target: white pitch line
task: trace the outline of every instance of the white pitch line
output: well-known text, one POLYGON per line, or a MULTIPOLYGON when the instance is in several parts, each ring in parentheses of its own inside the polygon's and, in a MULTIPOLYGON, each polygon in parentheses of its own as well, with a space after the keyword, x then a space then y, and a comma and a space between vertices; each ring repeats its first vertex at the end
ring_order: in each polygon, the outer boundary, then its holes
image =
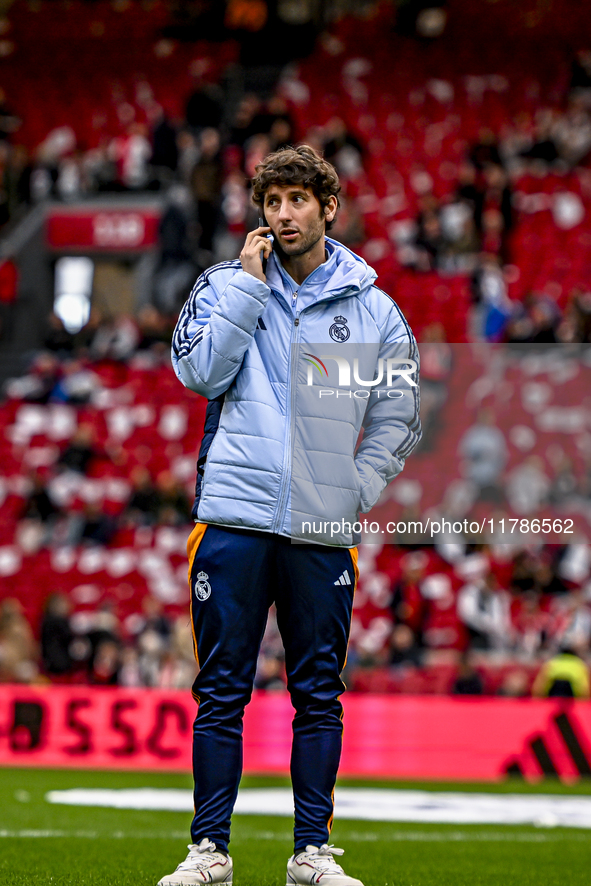
MULTIPOLYGON (((385 834, 349 832, 346 836, 347 840, 358 842, 375 842, 381 839, 398 842, 503 842, 536 843, 561 842, 565 840, 588 843, 589 837, 585 834, 559 832, 527 833, 517 833, 489 831, 485 832, 470 832, 449 830, 444 832, 428 831, 389 831, 385 834)), ((7 838, 37 839, 41 838, 118 839, 146 839, 185 840, 189 838, 188 831, 160 832, 144 831, 102 833, 91 831, 42 830, 27 829, 12 830, 0 830, 0 839, 7 838)), ((232 844, 251 843, 253 839, 288 843, 292 837, 290 833, 250 832, 246 835, 237 835, 232 838, 232 844)))
MULTIPOLYGON (((573 795, 513 794, 447 792, 337 787, 335 798, 335 817, 339 820, 364 820, 369 821, 462 824, 532 825, 543 827, 556 826, 591 829, 591 796, 573 795)), ((148 788, 111 790, 78 788, 62 791, 50 791, 46 796, 47 802, 78 806, 97 806, 111 808, 193 812, 193 798, 190 790, 148 788)), ((293 796, 290 788, 242 789, 238 795, 235 812, 242 815, 293 816, 293 796)))

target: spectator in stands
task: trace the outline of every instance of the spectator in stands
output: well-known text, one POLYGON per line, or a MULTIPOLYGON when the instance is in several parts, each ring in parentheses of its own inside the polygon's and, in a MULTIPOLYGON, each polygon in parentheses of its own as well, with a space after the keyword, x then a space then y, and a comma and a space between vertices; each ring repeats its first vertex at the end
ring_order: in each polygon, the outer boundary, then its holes
POLYGON ((43 351, 35 356, 26 375, 16 378, 8 379, 5 386, 5 393, 8 398, 15 399, 20 399, 28 402, 44 404, 48 402, 51 394, 62 372, 61 364, 55 355, 43 351))
POLYGON ((443 234, 441 223, 438 213, 430 212, 421 217, 415 243, 416 269, 425 272, 441 269, 445 259, 449 245, 443 234))
POLYGON ((162 471, 156 479, 156 488, 158 496, 158 511, 157 522, 162 525, 186 525, 191 511, 191 504, 182 484, 168 471, 162 471))
POLYGON ((390 665, 395 668, 414 667, 420 667, 422 663, 422 653, 415 634, 407 624, 398 624, 394 626, 390 640, 390 665))
POLYGON ((518 465, 508 474, 505 485, 505 493, 507 501, 512 511, 518 516, 535 515, 543 505, 547 502, 550 491, 550 482, 545 472, 543 461, 539 456, 531 455, 518 465))
POLYGON ((477 420, 465 433, 461 439, 458 450, 462 460, 461 468, 463 475, 475 484, 480 498, 498 504, 502 502, 502 493, 501 480, 508 456, 504 434, 495 424, 494 415, 490 409, 482 409, 478 414, 477 420))
POLYGON ((177 129, 170 121, 161 107, 157 107, 153 116, 151 136, 152 154, 150 159, 151 173, 153 177, 152 186, 162 187, 171 183, 178 166, 179 154, 177 139, 177 129))
POLYGON ((560 156, 570 168, 583 164, 586 160, 591 149, 591 116, 586 105, 586 99, 581 96, 573 95, 570 99, 565 113, 561 115, 556 125, 555 132, 555 139, 560 156))
POLYGON ((102 387, 99 376, 80 360, 70 360, 63 364, 63 371, 51 394, 50 401, 70 404, 76 406, 85 405, 95 396, 102 387))
POLYGON ((194 90, 188 99, 185 112, 185 118, 188 126, 197 137, 203 128, 218 128, 222 121, 222 98, 220 89, 214 84, 210 84, 197 78, 194 90))
MULTIPOLYGON (((197 272, 197 266, 194 259, 195 243, 193 217, 193 203, 190 192, 185 186, 178 184, 169 189, 167 196, 168 201, 159 224, 159 237, 160 253, 158 265, 154 277, 154 291, 153 296, 156 308, 167 316, 175 315, 189 292, 197 272)), ((139 343, 139 339, 133 343, 134 350, 139 343)))
POLYGON ((101 666, 103 675, 108 662, 114 663, 113 645, 119 648, 121 631, 119 621, 111 601, 104 601, 92 615, 90 626, 85 635, 90 648, 88 659, 88 674, 92 674, 96 657, 101 644, 107 644, 101 666))
POLYGON ((554 455, 551 454, 551 449, 548 453, 552 468, 552 476, 550 480, 549 502, 554 505, 567 504, 572 501, 577 492, 578 481, 574 468, 573 459, 562 449, 554 455))
POLYGON ((504 674, 501 684, 497 691, 497 695, 510 698, 524 698, 530 696, 528 672, 521 668, 513 668, 504 674))
POLYGON ((558 645, 565 648, 576 649, 580 655, 584 656, 589 653, 591 634, 591 611, 582 593, 571 592, 567 597, 562 597, 554 601, 558 610, 558 623, 555 628, 552 639, 558 645))
POLYGON ((405 624, 410 628, 420 644, 422 628, 426 610, 426 602, 420 590, 420 584, 426 573, 428 558, 424 551, 414 550, 403 556, 400 562, 401 571, 399 580, 393 585, 390 606, 391 611, 396 623, 405 624))
POLYGON ((73 334, 67 331, 61 318, 53 312, 49 314, 47 322, 47 329, 44 341, 44 348, 49 351, 53 352, 57 357, 63 360, 68 358, 72 355, 75 345, 75 340, 73 334))
POLYGON ((528 145, 519 151, 519 156, 528 161, 528 165, 534 169, 541 169, 543 173, 558 160, 559 154, 555 137, 555 133, 558 115, 553 109, 543 108, 538 111, 535 118, 534 132, 528 145))
POLYGON ((17 599, 9 597, 0 602, 0 682, 9 682, 30 683, 36 678, 38 671, 36 663, 37 659, 37 648, 32 631, 27 620, 24 615, 22 604, 17 599))
POLYGON ((546 644, 550 629, 551 618, 542 606, 542 599, 537 589, 524 592, 512 602, 512 621, 514 629, 515 643, 515 652, 521 657, 531 660, 539 656, 546 644))
POLYGON ((484 695, 484 686, 482 678, 474 665, 473 656, 468 650, 461 655, 458 667, 458 672, 454 680, 451 690, 451 695, 484 695))
POLYGON ((91 684, 104 686, 117 685, 121 662, 120 647, 118 643, 111 639, 103 639, 98 642, 92 660, 89 671, 88 679, 91 684))
POLYGON ((206 267, 213 262, 214 244, 214 238, 220 218, 219 213, 220 208, 223 171, 220 134, 215 128, 205 128, 199 136, 199 157, 192 170, 190 177, 190 185, 197 212, 197 217, 200 230, 198 246, 205 254, 200 257, 202 266, 206 267))
POLYGON ((468 629, 470 636, 470 645, 473 649, 496 650, 505 650, 511 647, 512 631, 510 612, 510 599, 508 593, 501 589, 494 574, 491 570, 485 577, 466 584, 459 591, 457 603, 459 617, 468 629))
POLYGON ((84 506, 83 513, 79 525, 79 537, 78 542, 83 544, 108 545, 115 533, 116 529, 116 522, 112 517, 104 512, 98 502, 87 502, 84 506))
POLYGON ((561 651, 542 666, 533 684, 532 695, 540 697, 573 697, 585 699, 590 699, 590 689, 589 668, 574 648, 566 646, 561 651))
POLYGON ((13 134, 17 132, 23 123, 10 107, 7 98, 5 90, 0 87, 0 140, 4 142, 10 142, 13 134))
POLYGON ((591 342, 591 292, 582 287, 576 287, 572 292, 565 310, 563 319, 557 333, 558 337, 561 341, 591 342))
POLYGON ((133 468, 130 476, 132 492, 120 522, 126 525, 153 525, 157 520, 159 509, 159 495, 152 481, 150 473, 144 466, 139 465, 133 468))
POLYGON ((506 280, 498 255, 489 252, 482 253, 473 277, 472 286, 475 306, 471 320, 473 335, 476 340, 499 341, 503 339, 506 326, 513 313, 513 306, 508 297, 506 280))
POLYGON ((569 592, 564 582, 556 572, 556 568, 554 567, 548 556, 541 552, 533 561, 532 566, 532 575, 536 586, 543 595, 562 596, 569 592))
POLYGON ((60 513, 60 509, 53 500, 48 490, 42 473, 38 471, 31 476, 30 480, 32 487, 25 501, 21 514, 21 519, 38 521, 43 524, 51 524, 60 513))
POLYGON ((20 548, 30 554, 36 553, 41 547, 51 544, 59 518, 62 512, 54 500, 41 472, 35 472, 30 479, 32 486, 23 506, 15 537, 20 548))
POLYGON ((119 185, 124 189, 133 191, 145 188, 149 181, 148 164, 152 155, 152 147, 147 137, 148 133, 146 125, 136 122, 131 122, 128 127, 125 135, 116 137, 109 146, 109 156, 116 163, 119 185))
POLYGON ((543 295, 530 293, 519 307, 508 324, 506 337, 509 342, 516 343, 522 342, 543 344, 558 342, 557 334, 561 318, 560 310, 553 300, 543 295))
POLYGON ((168 351, 172 335, 172 330, 163 314, 159 312, 154 305, 145 305, 138 311, 137 320, 140 336, 137 348, 138 352, 144 352, 149 351, 161 357, 168 356, 168 351))
POLYGON ((591 104, 591 50, 585 48, 577 51, 573 60, 570 87, 573 94, 580 97, 585 100, 588 106, 591 104))
POLYGON ((364 152, 360 142, 353 133, 349 131, 344 121, 338 117, 333 117, 325 126, 323 150, 325 159, 336 167, 340 177, 345 181, 357 178, 361 172, 364 152))
POLYGON ((89 328, 90 338, 89 350, 92 360, 111 360, 124 363, 132 357, 137 347, 139 340, 139 332, 135 320, 124 314, 114 317, 99 317, 94 329, 89 328))
POLYGON ((51 677, 62 677, 70 673, 76 664, 76 660, 72 654, 75 637, 70 621, 71 603, 67 595, 59 592, 51 593, 45 602, 43 615, 40 628, 41 650, 41 659, 44 673, 51 677))
POLYGON ((58 459, 57 465, 62 469, 85 475, 87 474, 91 463, 98 455, 98 451, 96 447, 96 433, 94 428, 91 424, 83 422, 76 429, 74 434, 58 459))
POLYGON ((448 381, 452 368, 452 349, 446 341, 443 323, 431 323, 423 331, 421 350, 421 422, 423 429, 423 437, 416 451, 426 453, 432 449, 441 411, 448 397, 448 381))
POLYGON ((168 646, 172 633, 172 626, 170 620, 164 613, 161 601, 151 595, 146 595, 142 601, 142 607, 143 615, 137 623, 138 629, 135 636, 140 637, 147 632, 153 632, 158 635, 164 645, 168 646))

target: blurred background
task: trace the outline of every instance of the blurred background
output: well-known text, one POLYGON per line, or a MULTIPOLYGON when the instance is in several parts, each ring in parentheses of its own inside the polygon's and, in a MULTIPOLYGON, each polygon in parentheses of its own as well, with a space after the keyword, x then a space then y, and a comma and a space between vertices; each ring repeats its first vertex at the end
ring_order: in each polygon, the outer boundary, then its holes
MULTIPOLYGON (((55 682, 171 688, 190 686, 195 672, 187 610, 185 547, 205 402, 180 386, 170 369, 169 344, 176 317, 198 274, 213 263, 235 258, 256 218, 249 201, 249 180, 262 157, 284 144, 308 142, 337 166, 344 190, 334 237, 362 255, 379 272, 381 286, 399 303, 421 344, 424 441, 384 503, 396 519, 492 517, 572 521, 573 532, 457 535, 432 539, 401 534, 362 545, 347 680, 352 690, 425 693, 588 696, 591 625, 591 438, 589 392, 591 325, 591 16, 578 0, 225 0, 1 0, 0 25, 0 682, 55 682), (566 651, 569 668, 555 670, 566 651)), ((271 616, 259 663, 257 688, 284 689, 282 646, 271 616)))

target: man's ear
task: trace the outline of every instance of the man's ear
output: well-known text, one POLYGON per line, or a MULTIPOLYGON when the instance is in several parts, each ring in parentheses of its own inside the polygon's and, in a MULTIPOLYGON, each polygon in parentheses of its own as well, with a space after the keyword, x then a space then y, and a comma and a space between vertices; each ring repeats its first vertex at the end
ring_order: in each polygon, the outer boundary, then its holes
POLYGON ((324 213, 326 217, 326 221, 331 221, 334 219, 338 205, 337 200, 335 196, 331 196, 328 203, 324 207, 324 213))

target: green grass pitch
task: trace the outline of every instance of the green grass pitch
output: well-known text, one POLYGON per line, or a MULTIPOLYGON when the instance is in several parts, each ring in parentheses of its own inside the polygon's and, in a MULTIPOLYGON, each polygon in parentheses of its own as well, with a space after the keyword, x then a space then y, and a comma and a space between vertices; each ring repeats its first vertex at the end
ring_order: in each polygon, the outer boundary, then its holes
MULTIPOLYGON (((140 811, 50 805, 44 800, 47 790, 77 787, 191 787, 187 775, 53 770, 0 769, 0 884, 8 886, 69 886, 77 883, 98 886, 154 886, 162 875, 172 871, 187 852, 189 817, 184 813, 140 811)), ((591 834, 588 830, 518 826, 448 825, 336 821, 330 842, 347 849, 343 862, 346 872, 363 880, 365 886, 589 886, 591 882, 591 834)), ((236 886, 285 886, 285 862, 292 849, 290 819, 259 816, 234 816, 231 850, 236 886)), ((430 789, 518 791, 572 794, 591 793, 590 783, 566 787, 548 782, 535 787, 518 784, 480 785, 388 782, 389 787, 430 789)), ((286 779, 244 778, 245 786, 287 785, 286 779)))

